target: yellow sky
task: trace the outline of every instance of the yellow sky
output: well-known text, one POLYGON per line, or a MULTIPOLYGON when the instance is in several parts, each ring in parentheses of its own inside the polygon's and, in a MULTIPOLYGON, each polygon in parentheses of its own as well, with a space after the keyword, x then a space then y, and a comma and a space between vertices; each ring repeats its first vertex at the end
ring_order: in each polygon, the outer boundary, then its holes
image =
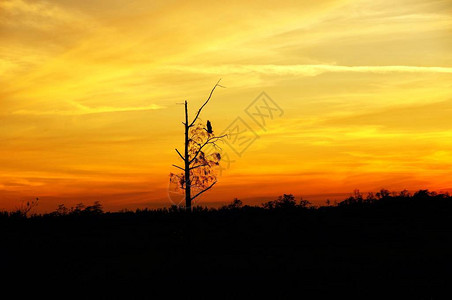
POLYGON ((100 200, 109 209, 170 205, 168 198, 168 175, 178 158, 173 148, 182 146, 183 138, 182 126, 183 108, 175 103, 188 99, 193 111, 205 98, 219 77, 227 88, 218 90, 201 117, 211 120, 218 133, 240 116, 260 137, 239 157, 225 147, 234 162, 223 173, 214 189, 198 203, 229 201, 234 197, 251 200, 291 193, 310 199, 337 199, 356 188, 367 191, 385 188, 397 190, 423 188, 446 190, 452 187, 452 0, 274 1, 236 1, 56 0, 52 1, 0 0, 0 208, 11 209, 25 199, 40 197, 42 210, 53 210, 58 203, 72 204, 100 200), (283 116, 270 121, 264 131, 243 111, 263 90, 284 110, 283 116))

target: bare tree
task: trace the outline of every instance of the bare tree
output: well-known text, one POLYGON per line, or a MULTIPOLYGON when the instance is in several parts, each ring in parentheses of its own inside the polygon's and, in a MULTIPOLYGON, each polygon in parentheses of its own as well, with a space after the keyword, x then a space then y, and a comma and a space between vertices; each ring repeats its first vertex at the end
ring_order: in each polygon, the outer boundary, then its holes
POLYGON ((213 187, 217 182, 216 174, 213 170, 214 166, 218 166, 221 159, 220 153, 216 151, 220 148, 216 143, 226 136, 216 136, 213 131, 211 122, 207 121, 206 128, 200 121, 199 117, 203 109, 211 99, 214 92, 217 87, 222 87, 219 80, 212 89, 207 99, 204 103, 198 110, 194 118, 190 121, 187 101, 184 102, 185 110, 185 122, 182 122, 185 131, 184 150, 184 155, 177 148, 175 150, 183 162, 183 166, 172 165, 182 171, 181 173, 170 173, 170 181, 177 184, 178 188, 183 189, 185 196, 185 204, 186 210, 191 211, 192 201, 205 192, 213 187), (209 146, 214 150, 211 154, 206 151, 209 146))
POLYGON ((24 217, 27 217, 30 212, 36 207, 38 206, 39 198, 35 198, 37 199, 31 201, 27 201, 26 204, 23 201, 20 206, 16 208, 16 213, 24 217))

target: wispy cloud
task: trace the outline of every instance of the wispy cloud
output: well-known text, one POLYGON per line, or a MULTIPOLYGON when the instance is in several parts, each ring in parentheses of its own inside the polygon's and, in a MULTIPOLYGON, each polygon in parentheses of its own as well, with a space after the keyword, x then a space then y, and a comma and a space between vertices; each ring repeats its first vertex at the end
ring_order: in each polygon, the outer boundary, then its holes
POLYGON ((74 26, 75 25, 79 26, 87 21, 87 17, 73 11, 69 11, 55 4, 44 1, 36 2, 32 2, 20 0, 7 0, 0 3, 0 8, 2 11, 3 18, 0 19, 0 23, 14 25, 15 27, 22 26, 43 30, 48 30, 62 24, 74 26))
POLYGON ((183 72, 203 74, 240 74, 257 73, 265 75, 289 75, 316 76, 325 73, 339 73, 343 72, 366 73, 452 73, 452 68, 448 67, 435 67, 413 66, 352 66, 330 65, 271 65, 230 65, 208 66, 197 65, 195 66, 187 66, 177 65, 166 67, 172 70, 183 72))
POLYGON ((11 113, 13 114, 20 115, 82 115, 89 114, 106 113, 129 112, 134 111, 138 111, 157 110, 165 107, 154 104, 149 105, 145 106, 127 107, 110 107, 106 106, 102 107, 88 107, 83 105, 77 104, 78 109, 70 110, 50 110, 46 111, 28 110, 17 110, 11 113))

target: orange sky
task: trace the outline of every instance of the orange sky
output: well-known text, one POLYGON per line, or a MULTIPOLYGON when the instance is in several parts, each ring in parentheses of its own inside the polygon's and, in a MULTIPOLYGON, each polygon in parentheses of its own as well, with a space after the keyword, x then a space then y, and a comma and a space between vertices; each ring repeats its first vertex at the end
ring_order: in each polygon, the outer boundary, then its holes
POLYGON ((239 116, 260 136, 240 157, 225 147, 233 162, 223 173, 214 189, 199 200, 198 204, 230 201, 235 197, 254 202, 258 199, 272 199, 283 193, 292 193, 310 200, 337 199, 357 188, 368 191, 386 188, 393 190, 427 188, 435 190, 452 189, 452 4, 451 0, 275 1, 234 1, 56 0, 52 1, 22 0, 0 0, 0 209, 13 209, 23 200, 39 197, 41 211, 52 211, 60 202, 70 206, 82 201, 87 204, 99 199, 107 209, 163 206, 172 204, 168 198, 168 175, 179 158, 173 149, 183 144, 183 106, 175 104, 188 98, 192 111, 201 104, 219 77, 227 88, 218 90, 201 117, 211 120, 216 132, 222 131, 239 116), (285 113, 268 122, 265 131, 252 121, 244 110, 264 90, 285 113))

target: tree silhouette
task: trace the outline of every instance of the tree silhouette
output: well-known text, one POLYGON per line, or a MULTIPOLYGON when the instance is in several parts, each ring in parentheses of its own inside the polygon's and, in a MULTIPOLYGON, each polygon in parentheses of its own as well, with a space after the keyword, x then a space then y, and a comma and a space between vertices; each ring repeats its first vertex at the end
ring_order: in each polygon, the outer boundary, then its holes
POLYGON ((218 166, 221 159, 220 153, 215 151, 220 147, 216 143, 222 139, 225 135, 221 136, 215 136, 212 127, 211 122, 207 121, 206 128, 200 122, 199 116, 203 109, 211 99, 214 92, 217 87, 222 87, 219 80, 212 89, 207 99, 204 103, 198 110, 192 121, 190 121, 188 110, 188 105, 187 101, 184 102, 185 110, 185 122, 183 122, 185 135, 184 146, 184 155, 177 148, 175 150, 184 163, 183 167, 176 165, 172 165, 184 172, 178 174, 174 173, 170 173, 170 181, 177 184, 178 188, 183 190, 185 194, 185 204, 186 210, 191 211, 192 201, 203 193, 210 189, 216 184, 217 180, 216 176, 213 170, 213 166, 218 166), (209 154, 206 152, 208 146, 213 146, 214 151, 209 154), (192 196, 192 191, 195 194, 192 196))
POLYGON ((21 207, 16 208, 16 214, 25 217, 29 216, 28 215, 32 210, 33 209, 38 206, 39 198, 35 198, 37 199, 31 201, 27 201, 26 204, 22 202, 23 203, 19 206, 21 207))

